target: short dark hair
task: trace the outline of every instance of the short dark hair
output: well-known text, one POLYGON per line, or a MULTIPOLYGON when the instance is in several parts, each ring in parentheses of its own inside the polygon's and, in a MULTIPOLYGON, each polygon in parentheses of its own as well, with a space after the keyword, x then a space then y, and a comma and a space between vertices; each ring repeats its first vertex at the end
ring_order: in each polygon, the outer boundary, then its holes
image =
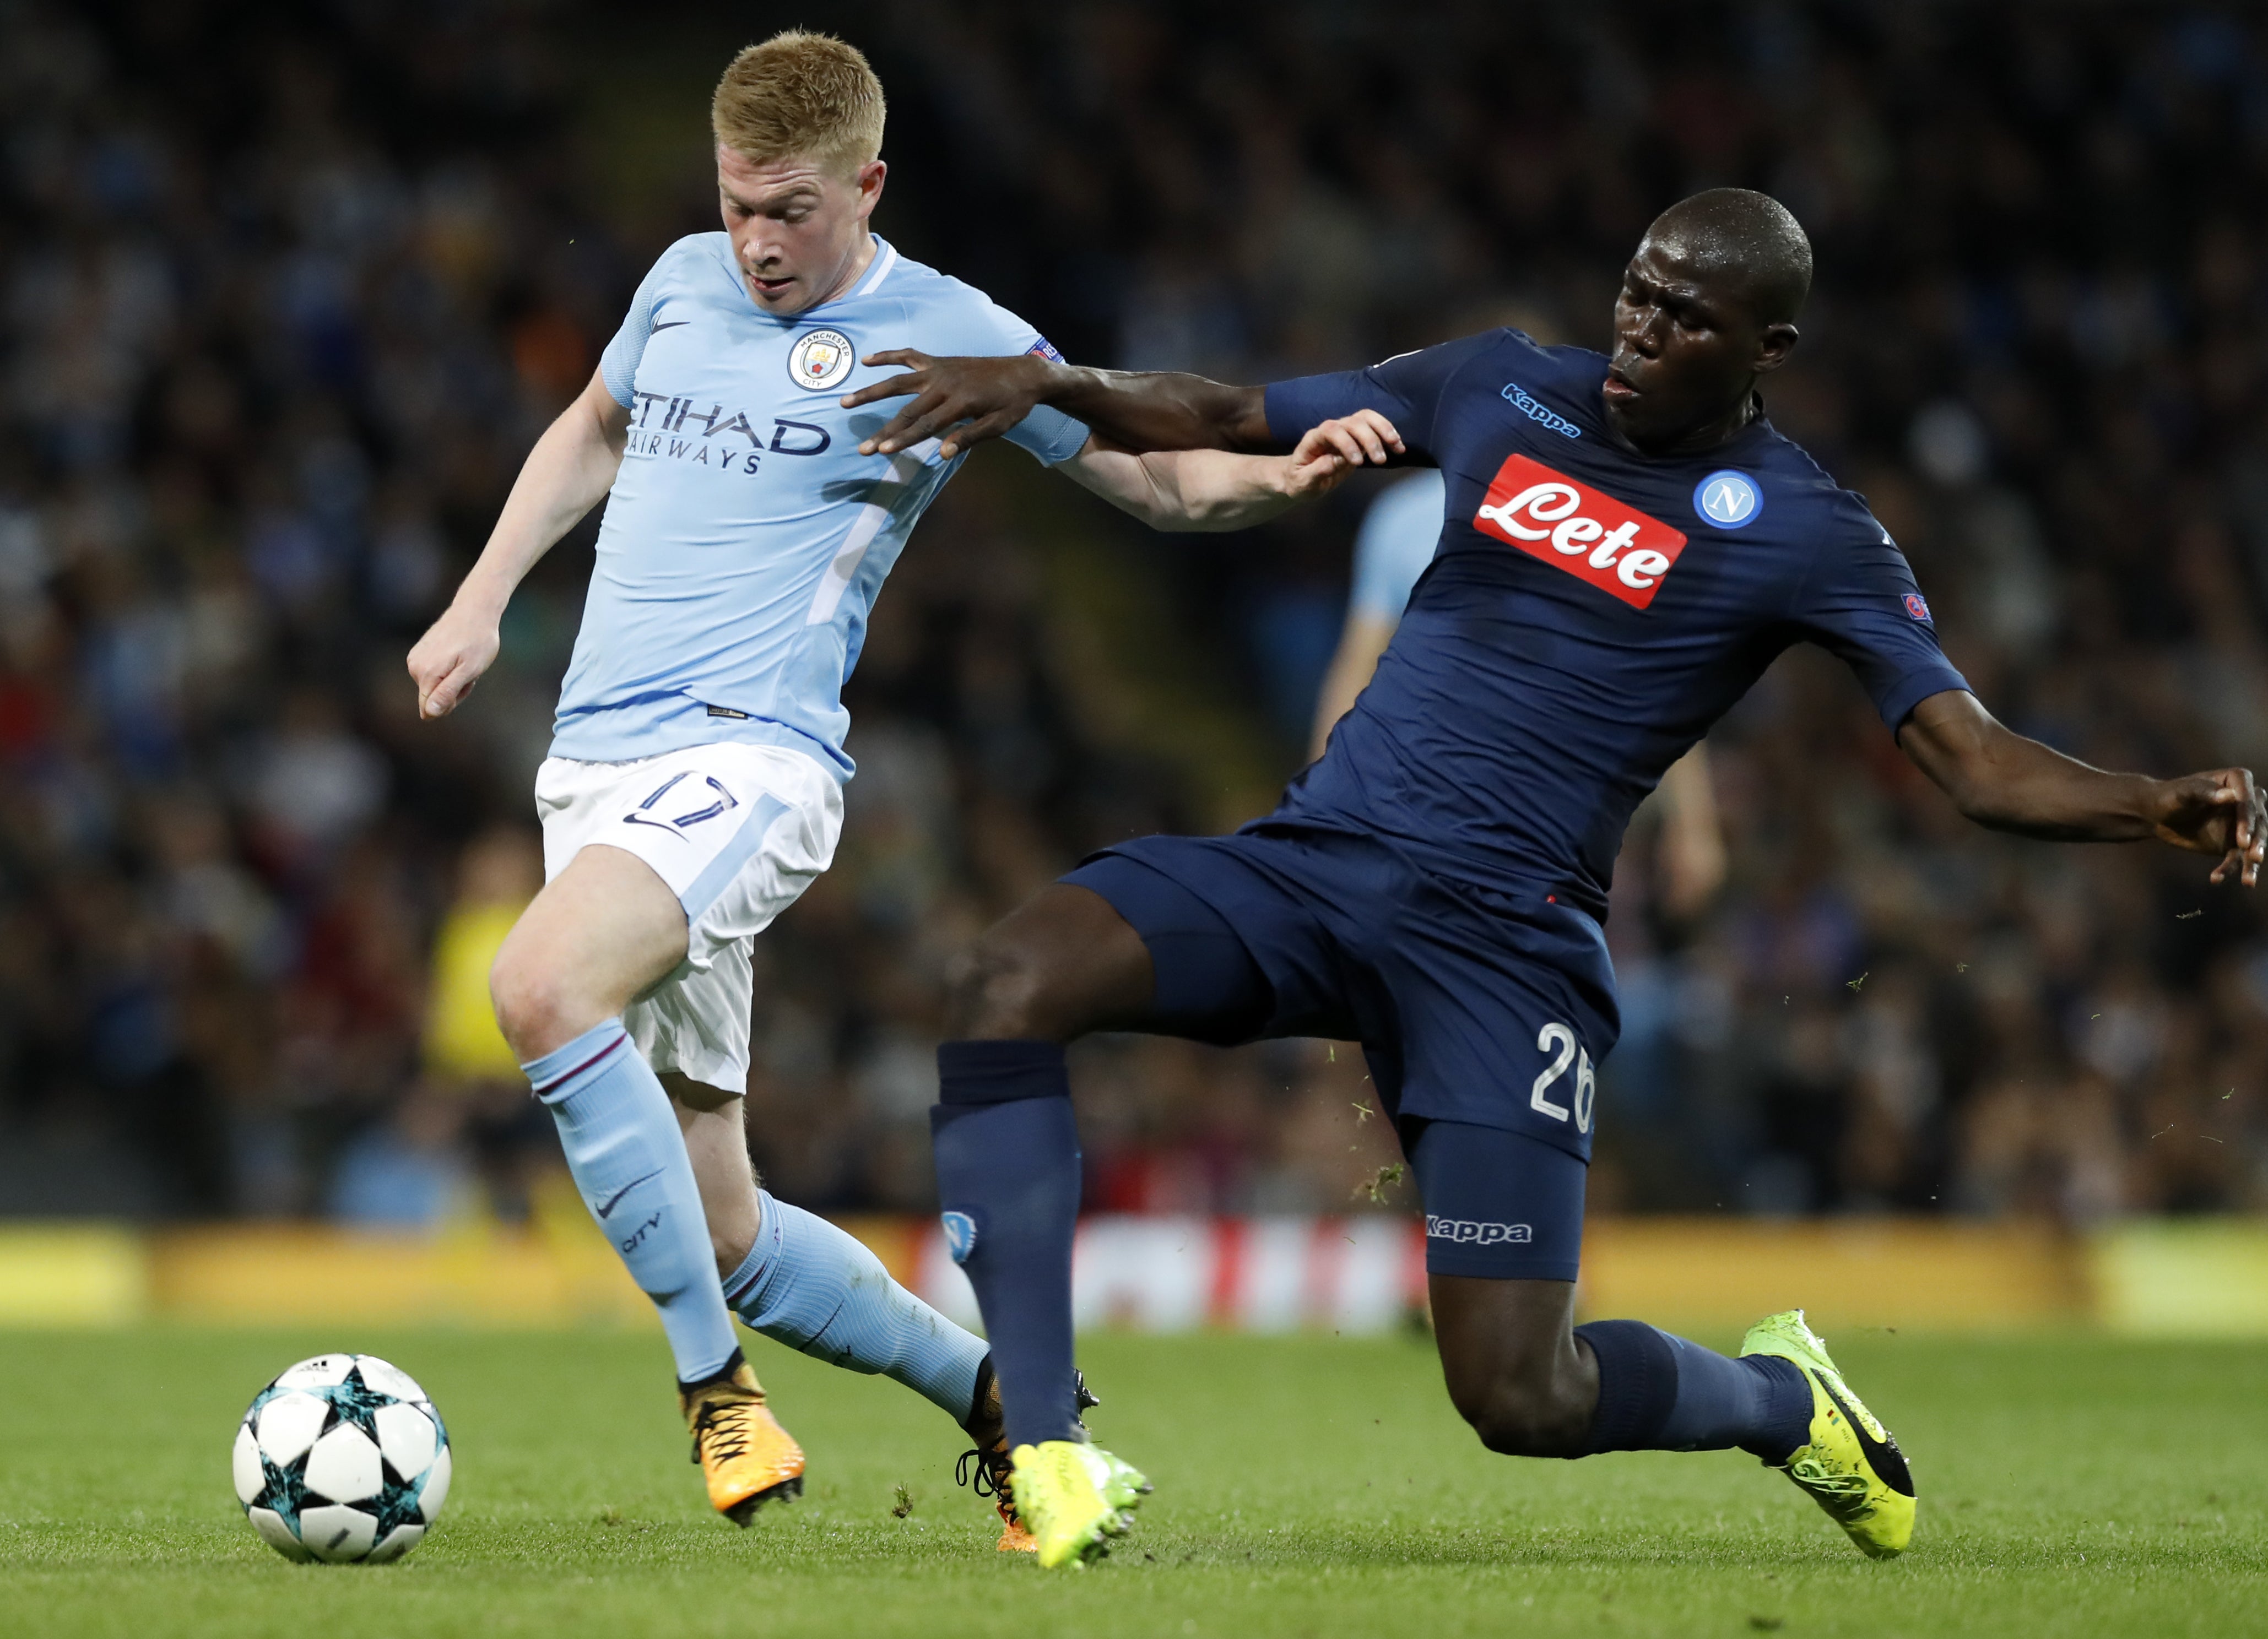
POLYGON ((1709 189, 1690 196, 1666 209, 1648 227, 1646 239, 1666 241, 1699 273, 1734 288, 1763 322, 1793 321, 1808 295, 1814 267, 1810 241, 1793 213, 1770 195, 1749 189, 1727 187, 1709 189))

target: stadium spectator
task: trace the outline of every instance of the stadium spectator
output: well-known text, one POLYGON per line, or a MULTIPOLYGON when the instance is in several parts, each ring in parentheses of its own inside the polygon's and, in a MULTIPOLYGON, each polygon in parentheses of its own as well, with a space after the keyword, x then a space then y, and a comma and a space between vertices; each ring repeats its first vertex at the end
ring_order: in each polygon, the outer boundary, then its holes
POLYGON ((489 974, 506 934, 543 882, 540 839, 526 828, 499 825, 471 839, 458 859, 456 896, 439 921, 429 970, 423 1039, 423 1094, 436 1106, 427 1126, 469 1151, 484 1184, 491 1209, 505 1222, 524 1222, 530 1216, 532 1187, 539 1173, 561 1165, 554 1129, 525 1094, 525 1077, 497 1025, 490 997, 489 974))

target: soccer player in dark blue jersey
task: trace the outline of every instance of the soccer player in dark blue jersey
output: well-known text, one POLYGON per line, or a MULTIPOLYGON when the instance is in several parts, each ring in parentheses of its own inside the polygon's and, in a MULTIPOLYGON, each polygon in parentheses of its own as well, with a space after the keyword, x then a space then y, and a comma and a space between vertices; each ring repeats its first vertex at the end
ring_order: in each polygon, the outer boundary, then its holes
POLYGON ((915 396, 874 442, 884 451, 939 433, 963 447, 1050 403, 1126 448, 1279 449, 1324 426, 1349 461, 1437 465, 1447 494, 1440 545, 1369 686, 1274 812, 1227 838, 1145 838, 1095 855, 982 937, 955 990, 933 1129, 946 1231, 983 1305, 1004 1393, 1018 1498, 1050 1562, 1078 1562, 1126 1525, 1123 1466, 1081 1445, 1071 1392, 1069 1268, 1079 1166, 1062 1046, 1091 1030, 1145 1030, 1224 1044, 1292 1034, 1359 1040, 1415 1172, 1426 1211, 1427 1266, 1440 1356, 1453 1402, 1492 1451, 1564 1458, 1624 1449, 1744 1449, 1788 1474, 1873 1556, 1901 1552, 1914 1524, 1913 1482, 1895 1443, 1844 1381, 1797 1310, 1760 1321, 1734 1359, 1632 1319, 1572 1324, 1586 1170, 1595 1122, 1594 1073, 1618 1031, 1615 981, 1599 924, 1625 823, 1658 778, 1793 643, 1818 643, 1853 667, 1902 750, 1978 824, 2066 842, 2155 839, 2218 858, 2211 878, 2257 883, 2268 822, 2250 771, 2231 768, 2169 780, 2096 770, 2003 727, 1941 653, 1927 605, 1897 547, 1867 509, 1764 419, 1757 386, 1793 349, 1812 256, 1795 218, 1764 195, 1717 188, 1682 202, 1654 222, 1624 274, 1609 356, 1498 330, 1345 372, 1253 387, 1079 369, 1042 359, 878 359, 914 368, 852 397, 915 396))

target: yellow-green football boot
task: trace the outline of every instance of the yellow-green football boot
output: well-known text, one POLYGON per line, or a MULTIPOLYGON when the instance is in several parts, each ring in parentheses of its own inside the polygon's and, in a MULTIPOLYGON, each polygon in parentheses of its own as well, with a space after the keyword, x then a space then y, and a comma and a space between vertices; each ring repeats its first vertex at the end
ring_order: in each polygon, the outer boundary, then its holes
POLYGON ((1038 1563, 1043 1568, 1079 1568, 1106 1554, 1110 1538, 1125 1534, 1134 1525, 1131 1510, 1152 1488, 1144 1475, 1104 1450, 1086 1443, 1064 1440, 1020 1445, 1011 1453, 1012 1496, 1024 1525, 1036 1541, 1038 1563))
POLYGON ((1813 1405, 1808 1442, 1777 1465, 1845 1530, 1859 1548, 1873 1558, 1889 1558, 1904 1551, 1911 1539, 1916 1510, 1915 1488, 1906 1461, 1895 1439, 1848 1387, 1817 1335, 1809 1331, 1800 1309, 1768 1316, 1749 1329, 1741 1351, 1742 1356, 1769 1355, 1789 1360, 1801 1371, 1811 1387, 1813 1405))

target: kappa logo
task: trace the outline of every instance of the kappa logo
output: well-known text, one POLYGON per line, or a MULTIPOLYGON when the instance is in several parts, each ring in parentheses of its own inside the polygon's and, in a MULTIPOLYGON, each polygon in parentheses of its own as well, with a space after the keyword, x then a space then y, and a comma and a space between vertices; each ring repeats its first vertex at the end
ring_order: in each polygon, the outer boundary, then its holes
POLYGON ((855 363, 855 348, 849 337, 838 330, 822 329, 808 332, 799 337, 789 353, 789 372, 799 386, 812 391, 826 391, 839 385, 848 377, 855 363))
POLYGON ((1524 456, 1513 452, 1500 466, 1473 521, 1475 527, 1543 562, 1554 564, 1635 608, 1648 608, 1662 579, 1681 555, 1688 537, 1655 518, 1524 456))
POLYGON ((1535 400, 1519 383, 1506 383, 1501 390, 1501 396, 1528 417, 1553 431, 1571 439, 1580 438, 1581 431, 1578 426, 1535 400))
POLYGON ((1425 1232, 1428 1239, 1439 1239, 1455 1245, 1487 1246, 1532 1243, 1534 1234, 1530 1224, 1447 1219, 1428 1215, 1425 1220, 1425 1232))

